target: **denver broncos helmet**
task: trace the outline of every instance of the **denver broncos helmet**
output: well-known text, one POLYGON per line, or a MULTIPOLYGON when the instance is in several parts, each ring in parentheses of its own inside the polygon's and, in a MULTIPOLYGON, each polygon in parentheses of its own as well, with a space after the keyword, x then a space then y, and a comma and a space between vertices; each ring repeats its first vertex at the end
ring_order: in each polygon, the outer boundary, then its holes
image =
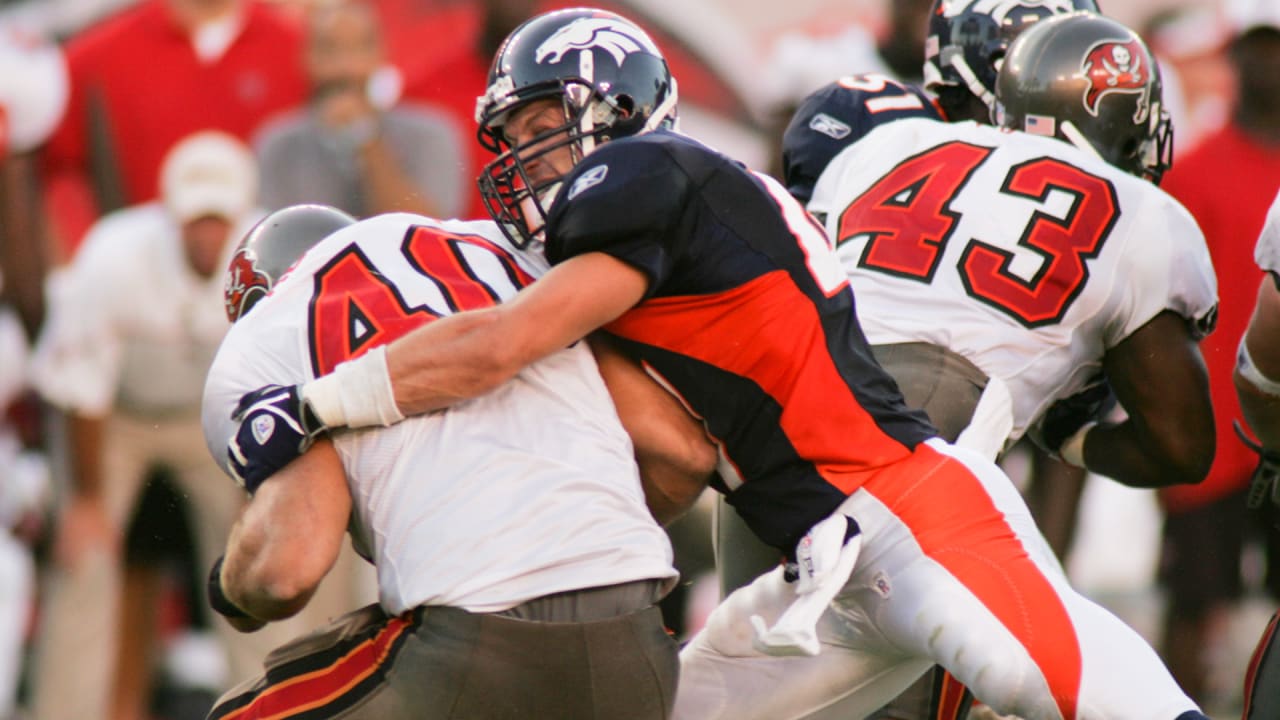
POLYGON ((1048 17, 1083 10, 1099 12, 1095 0, 934 0, 926 36, 923 74, 925 87, 938 95, 941 105, 957 120, 955 108, 964 107, 975 97, 986 106, 988 114, 994 106, 994 90, 998 71, 1012 40, 1033 23, 1048 17))
POLYGON ((1122 170, 1157 182, 1172 160, 1172 128, 1167 111, 1162 106, 1162 88, 1159 70, 1148 47, 1134 31, 1111 19, 1089 13, 1077 13, 1042 21, 1018 37, 1011 46, 996 87, 998 125, 1035 134, 1058 137, 1097 155, 1122 170))
POLYGON ((305 204, 286 207, 269 214, 256 224, 238 244, 229 265, 224 285, 224 301, 228 319, 233 323, 245 315, 261 299, 267 295, 278 281, 309 249, 334 232, 357 222, 355 218, 333 207, 315 204, 305 204))
POLYGON ((559 179, 533 183, 524 168, 531 160, 569 145, 576 164, 600 142, 672 126, 676 119, 677 89, 663 55, 647 33, 620 15, 594 9, 576 8, 540 14, 515 29, 499 48, 489 72, 486 93, 477 100, 476 118, 480 143, 499 156, 481 170, 478 182, 490 214, 514 243, 522 247, 539 235, 545 223, 546 212, 559 186, 559 179), (502 129, 511 112, 533 101, 557 97, 563 104, 567 123, 517 147, 511 145, 502 129))

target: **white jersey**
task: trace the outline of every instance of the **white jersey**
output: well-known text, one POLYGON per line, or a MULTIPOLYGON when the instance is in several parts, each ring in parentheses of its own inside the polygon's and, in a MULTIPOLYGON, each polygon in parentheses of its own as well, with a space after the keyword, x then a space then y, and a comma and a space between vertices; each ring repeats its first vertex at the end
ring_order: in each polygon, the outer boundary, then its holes
POLYGON ((1259 267, 1264 271, 1275 274, 1280 274, 1280 194, 1278 194, 1267 214, 1266 219, 1255 248, 1255 259, 1259 267))
POLYGON ((966 122, 948 123, 910 118, 883 125, 838 155, 820 177, 808 208, 821 217, 854 286, 860 323, 872 345, 922 341, 949 348, 1007 385, 1013 400, 1012 443, 1057 399, 1074 394, 1100 371, 1103 354, 1165 310, 1187 317, 1198 332, 1210 329, 1217 300, 1216 279, 1202 234, 1189 212, 1163 191, 1061 141, 966 122))
MULTIPOLYGON (((55 271, 47 280, 48 316, 37 342, 31 369, 33 386, 57 407, 97 416, 116 411, 140 418, 194 417, 199 409, 201 384, 228 325, 222 301, 222 276, 202 278, 191 269, 183 251, 180 228, 160 203, 152 202, 112 213, 95 223, 70 265, 55 271)), ((231 232, 230 238, 240 237, 258 217, 246 216, 231 232)), ((236 243, 228 241, 227 258, 236 243)))
MULTIPOLYGON (((353 500, 352 540, 376 564, 381 604, 392 614, 420 605, 448 605, 476 612, 500 611, 535 597, 563 591, 645 579, 676 578, 669 541, 647 510, 630 442, 588 348, 580 343, 533 364, 496 390, 438 413, 412 418, 391 427, 336 433, 333 439, 344 464, 353 500)), ((204 426, 209 450, 225 465, 226 443, 234 429, 228 418, 241 394, 266 384, 295 384, 328 372, 333 366, 438 317, 504 300, 546 270, 545 259, 514 250, 492 222, 435 221, 415 215, 389 214, 366 220, 332 235, 312 249, 269 295, 233 326, 215 360, 205 389, 204 426)))

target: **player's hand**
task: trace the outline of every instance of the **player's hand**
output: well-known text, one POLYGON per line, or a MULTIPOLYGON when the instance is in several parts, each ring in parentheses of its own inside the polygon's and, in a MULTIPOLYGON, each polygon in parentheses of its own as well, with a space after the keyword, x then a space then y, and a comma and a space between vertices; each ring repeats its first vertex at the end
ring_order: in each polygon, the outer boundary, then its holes
POLYGON ((307 402, 301 399, 301 386, 268 385, 243 396, 231 417, 240 425, 228 445, 229 465, 237 481, 251 493, 255 492, 259 485, 277 471, 307 451, 317 438, 329 430, 320 421, 307 402))
POLYGON ((1038 445, 1056 459, 1060 458, 1059 453, 1064 443, 1089 422, 1100 422, 1117 405, 1117 400, 1105 376, 1100 375, 1076 394, 1055 401, 1043 415, 1041 421, 1028 431, 1028 436, 1038 445))
POLYGON ((837 512, 813 526, 797 544, 793 558, 789 558, 782 577, 795 590, 795 598, 771 627, 766 625, 763 616, 753 614, 750 619, 754 632, 753 645, 758 651, 774 656, 813 656, 819 654, 821 645, 817 633, 817 624, 830 603, 849 580, 860 553, 862 538, 858 523, 851 517, 837 512))
MULTIPOLYGON (((812 527, 797 544, 794 552, 787 557, 784 566, 784 579, 788 582, 796 582, 796 594, 808 594, 843 571, 841 567, 842 554, 848 544, 860 534, 860 527, 853 518, 839 513, 835 513, 812 527)), ((835 579, 842 586, 849 573, 844 572, 844 577, 835 579)))
POLYGON ((1259 456, 1259 462, 1252 475, 1247 496, 1247 506, 1251 509, 1262 509, 1274 518, 1280 510, 1280 452, 1266 449, 1256 440, 1250 437, 1239 421, 1233 421, 1234 429, 1242 441, 1259 456))

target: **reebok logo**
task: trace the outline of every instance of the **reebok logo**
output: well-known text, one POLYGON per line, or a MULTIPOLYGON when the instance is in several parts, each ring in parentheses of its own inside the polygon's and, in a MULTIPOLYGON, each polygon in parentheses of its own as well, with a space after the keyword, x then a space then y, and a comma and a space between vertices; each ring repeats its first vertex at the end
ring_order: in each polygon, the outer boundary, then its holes
POLYGON ((851 132, 851 127, 847 124, 825 113, 819 113, 810 120, 808 126, 809 128, 837 140, 845 139, 851 132))

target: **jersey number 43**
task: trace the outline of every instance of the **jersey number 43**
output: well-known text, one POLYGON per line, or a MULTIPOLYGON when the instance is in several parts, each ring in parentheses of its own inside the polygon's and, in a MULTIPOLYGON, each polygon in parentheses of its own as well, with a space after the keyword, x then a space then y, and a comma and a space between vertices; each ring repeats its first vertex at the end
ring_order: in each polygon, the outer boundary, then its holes
MULTIPOLYGON (((1120 215, 1116 191, 1109 181, 1054 158, 1040 157, 1011 167, 998 192, 1044 203, 1051 191, 1062 191, 1074 197, 1069 211, 1061 218, 1042 211, 1034 212, 1016 244, 1041 256, 1039 269, 1027 279, 1010 271, 1015 253, 975 238, 967 240, 956 267, 967 294, 1031 328, 1060 322, 1090 277, 1086 261, 1098 254, 1120 215)), ((927 283, 933 281, 943 254, 961 215, 952 208, 952 201, 994 149, 956 141, 945 143, 903 161, 850 203, 839 218, 837 244, 862 236, 869 240, 858 262, 860 267, 927 283)))

